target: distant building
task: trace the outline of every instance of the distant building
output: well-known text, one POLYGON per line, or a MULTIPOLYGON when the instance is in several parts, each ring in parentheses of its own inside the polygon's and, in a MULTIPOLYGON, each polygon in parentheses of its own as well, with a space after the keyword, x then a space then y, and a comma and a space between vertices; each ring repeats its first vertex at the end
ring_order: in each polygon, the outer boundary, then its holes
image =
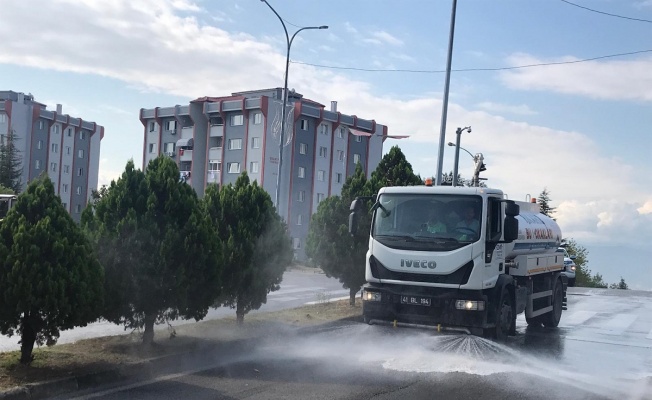
MULTIPOLYGON (((235 182, 242 171, 247 171, 251 179, 256 181, 275 199, 276 194, 282 102, 282 88, 234 93, 230 96, 197 98, 187 105, 140 110, 140 118, 144 128, 143 168, 161 153, 177 160, 182 176, 201 196, 209 183, 223 185, 235 182)), ((342 186, 348 176, 354 172, 356 163, 360 162, 368 177, 381 160, 383 142, 387 135, 387 127, 368 120, 337 112, 337 102, 331 102, 330 109, 295 92, 289 92, 287 122, 283 157, 279 212, 288 223, 297 259, 305 259, 305 240, 311 215, 316 212, 318 203, 328 196, 340 194, 342 186)))
POLYGON ((97 188, 99 167, 100 145, 105 129, 93 122, 63 114, 61 105, 57 105, 56 111, 47 110, 45 105, 35 101, 33 96, 11 91, 0 91, 0 136, 3 141, 12 130, 23 161, 22 192, 30 181, 44 173, 48 174, 65 207, 71 214, 74 220, 79 221, 83 210, 87 204, 92 191, 97 188))

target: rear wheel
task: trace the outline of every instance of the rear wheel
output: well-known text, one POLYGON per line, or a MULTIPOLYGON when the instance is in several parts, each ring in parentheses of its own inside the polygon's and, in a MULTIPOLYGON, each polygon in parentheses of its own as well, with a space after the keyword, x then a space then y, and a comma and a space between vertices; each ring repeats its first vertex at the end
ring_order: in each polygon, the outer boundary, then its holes
POLYGON ((575 285, 575 278, 572 278, 568 280, 568 286, 570 287, 574 287, 575 285))
POLYGON ((545 327, 557 327, 560 321, 562 312, 563 300, 563 286, 560 280, 556 280, 551 301, 553 309, 549 312, 541 316, 542 317, 541 321, 545 327))

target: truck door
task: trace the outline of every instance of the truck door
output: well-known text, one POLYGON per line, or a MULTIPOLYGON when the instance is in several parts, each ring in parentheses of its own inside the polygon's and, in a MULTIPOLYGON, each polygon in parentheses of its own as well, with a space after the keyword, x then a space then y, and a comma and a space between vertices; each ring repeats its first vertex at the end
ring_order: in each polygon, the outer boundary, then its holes
POLYGON ((505 254, 503 248, 503 244, 499 243, 502 239, 503 233, 503 202, 498 198, 489 196, 487 206, 487 222, 485 250, 485 279, 489 279, 505 272, 504 261, 505 254))

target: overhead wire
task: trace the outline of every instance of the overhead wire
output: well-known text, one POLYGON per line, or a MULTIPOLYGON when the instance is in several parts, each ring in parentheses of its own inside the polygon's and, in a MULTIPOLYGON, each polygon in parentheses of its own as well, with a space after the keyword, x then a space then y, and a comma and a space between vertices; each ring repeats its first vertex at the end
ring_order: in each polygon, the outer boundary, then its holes
MULTIPOLYGON (((506 67, 472 68, 452 69, 453 72, 470 72, 493 71, 513 70, 537 67, 560 65, 581 63, 603 59, 610 58, 620 57, 645 53, 652 53, 652 49, 646 49, 637 51, 613 54, 606 55, 576 60, 552 62, 546 62, 506 67)), ((443 73, 447 71, 443 70, 428 70, 406 69, 379 69, 355 67, 326 65, 304 62, 293 60, 289 61, 294 64, 305 65, 322 68, 341 70, 348 70, 366 72, 390 72, 413 73, 443 73)))
POLYGON ((594 9, 577 4, 567 0, 559 0, 569 5, 573 6, 589 11, 600 14, 618 18, 635 21, 639 22, 652 23, 652 20, 637 18, 631 17, 615 14, 610 13, 594 9))

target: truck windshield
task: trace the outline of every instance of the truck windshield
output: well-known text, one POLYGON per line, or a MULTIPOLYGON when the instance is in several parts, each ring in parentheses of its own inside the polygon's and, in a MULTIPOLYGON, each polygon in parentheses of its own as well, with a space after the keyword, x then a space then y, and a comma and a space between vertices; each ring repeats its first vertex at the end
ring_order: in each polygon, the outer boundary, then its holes
POLYGON ((410 250, 435 251, 449 251, 462 247, 479 240, 482 217, 482 200, 480 196, 442 195, 418 194, 414 195, 402 194, 382 194, 378 199, 375 208, 372 231, 372 236, 379 242, 391 248, 410 250))

